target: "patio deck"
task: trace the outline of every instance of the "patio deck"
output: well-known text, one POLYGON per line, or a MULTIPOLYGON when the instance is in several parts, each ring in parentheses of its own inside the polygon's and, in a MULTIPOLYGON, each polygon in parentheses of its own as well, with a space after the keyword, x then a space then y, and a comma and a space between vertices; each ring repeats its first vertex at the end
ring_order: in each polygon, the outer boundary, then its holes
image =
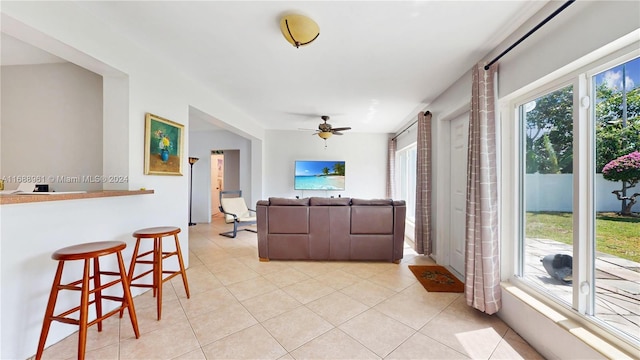
MULTIPOLYGON (((640 340, 640 263, 635 262, 603 253, 596 253, 596 278, 595 283, 596 293, 595 316, 611 326, 634 336, 640 340)), ((572 255, 572 249, 570 245, 547 239, 532 239, 528 238, 526 246, 526 257, 525 278, 547 289, 555 296, 570 304, 572 300, 572 284, 565 284, 549 276, 539 260, 548 254, 567 254, 572 255)))

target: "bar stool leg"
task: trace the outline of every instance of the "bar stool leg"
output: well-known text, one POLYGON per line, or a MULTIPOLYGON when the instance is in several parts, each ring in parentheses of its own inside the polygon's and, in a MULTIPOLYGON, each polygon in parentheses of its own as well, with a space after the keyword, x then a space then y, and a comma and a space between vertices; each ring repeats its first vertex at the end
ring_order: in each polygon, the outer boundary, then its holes
POLYGON ((82 281, 81 298, 79 326, 78 360, 84 360, 86 348, 87 328, 88 316, 89 294, 90 266, 90 262, 87 258, 84 262, 84 273, 82 281))
POLYGON ((190 295, 188 283, 186 277, 186 271, 185 271, 183 259, 179 242, 177 234, 174 234, 175 245, 176 247, 182 279, 186 294, 187 298, 190 298, 190 295))
MULTIPOLYGON (((101 275, 98 257, 93 258, 94 270, 93 275, 94 285, 94 289, 96 289, 94 296, 97 319, 102 319, 102 295, 100 287, 101 287, 101 275)), ((98 331, 101 332, 102 330, 102 320, 98 320, 97 325, 98 331)))
POLYGON ((46 309, 42 328, 37 350, 36 357, 37 360, 41 359, 48 334, 52 320, 50 319, 52 318, 58 294, 64 265, 64 261, 59 261, 57 269, 53 282, 52 287, 49 298, 48 304, 46 309))
POLYGON ((122 316, 123 311, 126 303, 126 305, 129 315, 136 339, 140 337, 139 331, 135 309, 131 293, 128 279, 126 270, 124 264, 123 258, 121 252, 118 252, 117 255, 120 273, 122 281, 123 291, 123 302, 120 316, 122 316))
POLYGON ((156 278, 154 281, 154 289, 157 288, 157 319, 160 320, 161 319, 162 305, 163 276, 163 268, 162 241, 162 237, 158 237, 154 239, 156 252, 154 253, 156 258, 156 263, 154 267, 156 270, 156 278))

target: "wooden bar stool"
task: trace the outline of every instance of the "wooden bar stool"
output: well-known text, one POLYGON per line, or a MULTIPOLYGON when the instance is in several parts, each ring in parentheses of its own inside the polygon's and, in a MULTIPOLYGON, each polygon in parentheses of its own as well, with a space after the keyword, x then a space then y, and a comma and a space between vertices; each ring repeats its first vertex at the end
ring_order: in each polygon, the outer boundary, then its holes
POLYGON ((36 359, 41 359, 52 320, 79 326, 78 359, 84 359, 86 347, 87 328, 97 323, 98 331, 102 331, 102 321, 115 314, 124 312, 125 307, 128 311, 136 338, 139 338, 139 333, 137 320, 126 271, 121 252, 126 246, 125 242, 115 241, 102 241, 75 245, 63 248, 54 252, 51 257, 58 261, 58 265, 44 318, 43 325, 37 350, 36 359), (54 311, 59 290, 67 290, 80 291, 80 305, 54 316, 54 311), (84 260, 84 270, 82 279, 66 284, 61 284, 62 273, 65 261, 84 260), (116 253, 117 257, 119 272, 100 271, 99 257, 116 253), (122 297, 103 295, 101 291, 120 283, 124 291, 122 297), (106 314, 102 313, 102 300, 120 301, 122 305, 106 314), (95 304, 96 319, 92 321, 88 320, 89 305, 95 304), (109 276, 118 278, 103 285, 100 276, 109 276), (72 313, 79 312, 79 320, 69 317, 72 313), (93 280, 93 288, 90 288, 90 280, 93 280), (93 263, 93 274, 91 270, 91 263, 93 263), (88 299, 93 293, 93 300, 88 299))
POLYGON ((162 291, 163 283, 180 274, 181 275, 187 298, 189 298, 190 294, 179 241, 177 234, 182 230, 178 227, 164 226, 141 229, 134 232, 133 235, 137 239, 132 258, 128 274, 130 286, 153 288, 153 296, 157 298, 157 319, 161 320, 162 298, 162 291), (163 260, 172 256, 177 256, 179 266, 179 270, 163 270, 163 260), (176 250, 171 252, 164 252, 162 249, 162 237, 173 236, 176 250), (139 253, 141 239, 154 239, 153 249, 143 253, 139 253), (134 276, 136 264, 150 264, 152 268, 139 274, 134 276), (135 284, 133 282, 151 273, 153 279, 151 284, 139 283, 135 284), (151 260, 142 258, 146 257, 151 254, 151 260), (165 273, 170 276, 164 277, 165 273))

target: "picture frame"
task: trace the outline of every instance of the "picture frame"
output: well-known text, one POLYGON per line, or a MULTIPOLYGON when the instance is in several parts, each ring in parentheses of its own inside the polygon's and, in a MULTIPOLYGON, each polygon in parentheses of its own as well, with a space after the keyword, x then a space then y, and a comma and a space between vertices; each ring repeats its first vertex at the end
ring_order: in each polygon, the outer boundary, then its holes
POLYGON ((182 176, 184 131, 184 125, 172 121, 150 113, 146 113, 145 118, 145 134, 144 157, 144 174, 149 175, 169 175, 182 176))

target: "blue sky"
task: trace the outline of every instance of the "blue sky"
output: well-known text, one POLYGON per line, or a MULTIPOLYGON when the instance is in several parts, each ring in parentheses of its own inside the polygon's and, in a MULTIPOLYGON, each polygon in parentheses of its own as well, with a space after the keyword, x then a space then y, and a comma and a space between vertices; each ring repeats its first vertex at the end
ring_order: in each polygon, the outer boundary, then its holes
POLYGON ((615 89, 621 92, 623 81, 623 65, 625 68, 625 74, 626 84, 625 84, 627 91, 636 88, 640 86, 640 58, 636 58, 624 64, 615 67, 598 74, 595 77, 597 86, 605 82, 609 88, 615 89))
POLYGON ((336 163, 344 163, 344 161, 296 161, 295 172, 295 176, 309 176, 314 175, 323 174, 322 169, 325 168, 329 168, 330 173, 333 172, 333 165, 336 163))

